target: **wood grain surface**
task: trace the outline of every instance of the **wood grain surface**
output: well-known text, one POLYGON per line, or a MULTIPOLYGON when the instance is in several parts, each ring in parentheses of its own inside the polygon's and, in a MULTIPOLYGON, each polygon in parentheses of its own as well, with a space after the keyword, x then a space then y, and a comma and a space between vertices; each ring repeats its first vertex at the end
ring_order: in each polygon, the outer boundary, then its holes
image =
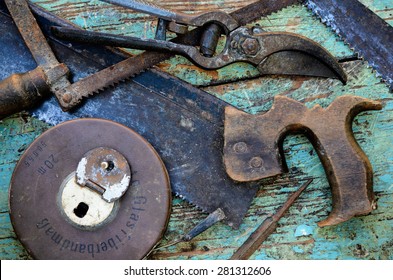
MULTIPOLYGON (((366 61, 354 60, 343 63, 349 82, 344 86, 338 80, 298 77, 258 77, 256 68, 241 62, 216 71, 204 71, 193 65, 183 57, 177 56, 173 59, 161 63, 158 68, 203 89, 237 107, 254 114, 268 111, 275 95, 286 95, 311 107, 318 104, 325 108, 337 97, 345 94, 356 95, 382 101, 384 108, 380 111, 361 113, 353 123, 354 136, 370 160, 374 171, 374 189, 379 207, 369 215, 355 218, 336 226, 320 228, 315 224, 326 217, 331 208, 331 193, 324 171, 313 147, 304 136, 288 136, 284 143, 285 156, 290 172, 278 178, 264 180, 240 228, 236 230, 223 224, 217 224, 191 241, 152 252, 147 258, 154 259, 228 259, 267 216, 273 214, 296 189, 310 176, 315 179, 280 221, 277 230, 264 242, 250 259, 393 259, 393 98, 387 87, 368 66, 366 61)), ((8 189, 13 169, 20 156, 32 141, 50 126, 24 112, 0 121, 0 259, 26 259, 30 258, 14 234, 8 214, 8 189)), ((96 0, 33 0, 40 6, 86 29, 153 38, 156 22, 151 16, 133 12, 96 0)), ((354 51, 343 42, 341 38, 324 25, 305 7, 299 5, 290 7, 255 22, 268 31, 287 31, 301 34, 320 43, 338 58, 353 57, 354 51)), ((168 228, 161 245, 169 243, 184 234, 207 215, 195 207, 175 197, 168 228)), ((209 11, 216 8, 228 13, 253 1, 228 1, 218 0, 196 1, 165 0, 158 3, 169 9, 187 12, 209 11)), ((362 0, 360 1, 393 26, 393 2, 389 0, 362 0)), ((129 51, 132 56, 140 51, 129 51)))

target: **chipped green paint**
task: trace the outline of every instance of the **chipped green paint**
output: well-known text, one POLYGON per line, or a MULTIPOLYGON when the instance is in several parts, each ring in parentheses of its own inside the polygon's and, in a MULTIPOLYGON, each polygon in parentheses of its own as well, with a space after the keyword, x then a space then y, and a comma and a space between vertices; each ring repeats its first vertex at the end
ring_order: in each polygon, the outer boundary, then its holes
MULTIPOLYGON (((318 228, 315 224, 326 217, 331 208, 331 193, 324 171, 313 147, 303 135, 289 135, 284 142, 285 157, 290 172, 277 178, 263 180, 260 189, 239 229, 235 230, 223 224, 217 224, 190 242, 180 244, 154 252, 150 257, 154 259, 228 259, 233 253, 262 222, 269 215, 273 214, 300 185, 305 177, 311 176, 315 179, 280 221, 277 229, 253 255, 254 259, 393 259, 393 150, 393 102, 386 86, 378 80, 365 63, 355 61, 344 64, 349 77, 348 85, 343 86, 339 81, 309 78, 262 77, 240 81, 240 79, 258 76, 255 68, 241 62, 216 71, 202 71, 183 58, 178 56, 161 64, 161 69, 195 85, 199 85, 212 94, 252 114, 266 112, 271 107, 274 95, 286 95, 304 103, 310 108, 318 103, 325 108, 337 97, 347 93, 383 101, 384 108, 377 112, 364 112, 355 119, 353 129, 356 139, 369 158, 374 170, 374 189, 378 202, 378 208, 370 215, 356 218, 334 227, 318 228), (311 235, 297 235, 296 229, 311 227, 311 235)), ((13 168, 24 149, 39 135, 48 128, 46 124, 22 114, 0 121, 0 259, 25 259, 30 257, 16 239, 9 220, 8 211, 8 187, 13 168)), ((84 28, 134 36, 153 37, 156 22, 151 17, 126 11, 97 0, 32 0, 45 8, 52 11, 84 28)), ((268 31, 283 30, 302 34, 320 43, 336 56, 346 56, 353 53, 336 35, 321 23, 305 7, 298 6, 285 9, 257 22, 268 31)), ((176 197, 173 202, 168 230, 162 241, 163 246, 185 233, 207 215, 176 197)), ((188 9, 195 11, 216 7, 230 11, 241 5, 231 1, 214 0, 200 1, 186 0, 182 6, 174 9, 188 9)), ((392 25, 393 21, 392 12, 393 4, 391 0, 361 0, 392 25)), ((161 1, 169 8, 179 2, 161 1)))
POLYGON ((8 190, 13 170, 19 158, 23 152, 33 140, 49 127, 48 125, 36 119, 21 113, 7 119, 0 121, 0 141, 1 145, 0 152, 0 259, 25 259, 30 258, 28 254, 17 240, 10 221, 8 213, 8 190))
POLYGON ((16 241, 15 238, 7 238, 5 239, 0 239, 0 252, 1 260, 6 260, 25 259, 30 259, 30 257, 19 242, 16 241))

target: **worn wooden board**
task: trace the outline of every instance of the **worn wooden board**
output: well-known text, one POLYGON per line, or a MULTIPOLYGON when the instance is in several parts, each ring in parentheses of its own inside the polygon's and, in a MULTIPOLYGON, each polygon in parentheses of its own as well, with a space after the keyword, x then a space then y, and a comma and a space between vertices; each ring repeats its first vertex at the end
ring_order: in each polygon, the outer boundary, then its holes
MULTIPOLYGON (((323 169, 315 152, 304 136, 292 136, 285 139, 284 147, 290 173, 277 179, 264 181, 241 227, 236 231, 222 224, 218 224, 190 242, 167 248, 153 253, 149 258, 156 259, 228 259, 234 251, 265 218, 276 210, 299 185, 298 181, 307 176, 315 177, 314 181, 280 222, 278 228, 251 258, 258 259, 393 259, 393 156, 392 152, 393 136, 393 102, 387 88, 362 61, 348 62, 344 65, 349 77, 349 82, 345 87, 337 81, 311 78, 257 77, 255 69, 248 65, 238 64, 215 71, 202 71, 179 56, 161 64, 159 68, 202 88, 215 96, 251 113, 265 112, 270 108, 273 96, 278 94, 289 96, 311 107, 316 104, 326 107, 339 95, 352 94, 383 101, 384 109, 377 112, 365 112, 355 119, 353 127, 357 141, 369 157, 374 169, 374 188, 378 201, 378 208, 370 215, 353 219, 340 225, 321 229, 315 224, 327 215, 331 206, 331 195, 323 169)), ((24 259, 29 257, 15 237, 9 220, 7 192, 12 171, 18 159, 28 145, 49 126, 23 112, 0 122, 0 259, 24 259)), ((115 7, 99 1, 63 0, 33 0, 39 5, 88 29, 148 37, 153 36, 155 23, 151 17, 135 13, 128 13, 122 8, 115 7)), ((299 33, 319 42, 336 56, 341 57, 352 55, 351 49, 317 19, 303 6, 290 7, 257 22, 267 30, 284 30, 299 33)), ((206 216, 193 206, 175 198, 167 232, 163 240, 163 245, 177 238, 206 216)), ((201 11, 216 8, 229 12, 252 1, 231 1, 210 0, 206 1, 160 1, 168 8, 184 11, 201 11)), ((388 22, 393 25, 393 3, 389 0, 361 0, 388 22)))

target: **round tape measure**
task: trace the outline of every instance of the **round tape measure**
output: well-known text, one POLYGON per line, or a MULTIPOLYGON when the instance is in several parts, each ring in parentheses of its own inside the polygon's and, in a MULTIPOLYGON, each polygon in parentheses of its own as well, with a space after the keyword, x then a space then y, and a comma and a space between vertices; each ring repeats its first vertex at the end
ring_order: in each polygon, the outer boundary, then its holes
POLYGON ((169 179, 164 164, 155 150, 146 140, 129 128, 111 121, 99 119, 78 119, 62 123, 46 131, 31 144, 19 160, 12 177, 10 189, 10 212, 12 224, 18 238, 32 256, 38 259, 142 259, 162 237, 165 231, 170 213, 171 195, 169 179), (79 184, 77 173, 85 174, 82 167, 86 168, 86 177, 82 180, 85 184, 79 184), (83 159, 88 166, 83 165, 83 159))

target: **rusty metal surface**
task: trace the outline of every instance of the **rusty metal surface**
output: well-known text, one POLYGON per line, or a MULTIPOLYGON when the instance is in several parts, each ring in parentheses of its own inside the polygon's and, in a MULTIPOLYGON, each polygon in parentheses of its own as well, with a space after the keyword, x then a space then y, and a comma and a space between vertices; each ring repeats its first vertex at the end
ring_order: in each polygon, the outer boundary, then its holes
POLYGON ((112 202, 119 199, 128 189, 131 179, 131 170, 128 162, 123 155, 114 149, 103 147, 98 147, 87 152, 81 159, 76 170, 76 180, 78 184, 88 187, 101 194, 103 199, 108 202, 112 202))
POLYGON ((353 119, 360 111, 371 110, 378 110, 382 108, 381 103, 360 97, 346 95, 337 98, 326 110, 319 106, 309 109, 301 103, 289 98, 280 96, 275 97, 273 106, 267 113, 256 115, 251 115, 231 107, 227 107, 225 112, 224 151, 224 162, 227 173, 233 180, 245 182, 278 175, 286 171, 286 167, 282 153, 282 143, 286 135, 290 133, 301 133, 306 135, 314 146, 324 167, 332 192, 333 208, 327 219, 318 223, 319 226, 335 225, 358 215, 368 214, 375 206, 374 196, 372 187, 373 183, 372 167, 367 157, 355 141, 351 127, 353 119))
MULTIPOLYGON (((151 143, 161 156, 169 172, 173 193, 210 214, 221 207, 226 216, 225 223, 237 228, 241 223, 257 190, 257 183, 236 183, 227 176, 221 159, 223 142, 223 123, 224 109, 228 104, 207 93, 164 73, 150 70, 113 88, 103 91, 94 98, 85 100, 84 105, 69 113, 62 112, 55 98, 51 98, 33 111, 33 115, 51 125, 55 125, 70 119, 89 117, 106 118, 123 124, 133 129, 151 143)), ((124 56, 104 48, 76 44, 64 46, 49 36, 51 45, 57 56, 70 67, 73 81, 77 81, 90 74, 123 60, 124 56)), ((18 30, 10 23, 3 27, 2 32, 10 34, 0 50, 7 50, 11 45, 14 52, 22 54, 18 57, 0 56, 0 60, 13 65, 18 71, 28 69, 34 62, 26 48, 15 34, 18 30)), ((37 16, 43 29, 47 32, 57 18, 51 18, 37 16)), ((3 13, 0 17, 6 22, 10 21, 3 13)), ((2 75, 9 75, 5 71, 2 75)))
POLYGON ((221 34, 223 34, 223 30, 219 25, 215 23, 211 23, 205 27, 205 29, 202 35, 201 34, 200 47, 200 52, 204 55, 202 56, 211 57, 216 53, 216 51, 221 34))
MULTIPOLYGON (((271 73, 316 76, 320 73, 331 78, 337 78, 345 83, 347 78, 343 70, 334 57, 325 49, 317 43, 305 37, 291 33, 285 32, 255 32, 258 28, 237 28, 228 35, 226 44, 224 48, 219 54, 212 56, 206 56, 200 52, 199 48, 193 46, 152 39, 147 39, 82 30, 70 28, 54 27, 53 31, 56 36, 63 39, 79 42, 146 50, 167 51, 177 53, 190 58, 194 63, 203 68, 208 69, 218 69, 233 63, 240 62, 247 62, 261 69, 261 74, 271 73), (268 58, 273 55, 275 55, 273 59, 268 58)), ((203 43, 207 43, 206 35, 207 30, 202 37, 203 43)), ((214 45, 214 33, 210 38, 214 45)))
POLYGON ((165 168, 158 155, 149 143, 129 128, 113 122, 99 119, 80 119, 63 123, 47 131, 34 141, 21 158, 13 174, 10 189, 10 213, 13 226, 19 239, 33 257, 40 259, 142 259, 161 238, 165 230, 170 212, 171 198, 169 179, 165 168), (99 146, 116 147, 133 167, 133 176, 131 187, 120 200, 116 201, 108 219, 105 224, 85 229, 68 221, 64 214, 59 200, 63 183, 75 170, 84 153, 99 146))
MULTIPOLYGON (((76 107, 84 98, 99 92, 120 82, 124 81, 161 62, 172 57, 174 53, 161 53, 148 51, 134 57, 124 60, 98 72, 93 75, 84 78, 61 91, 57 92, 58 98, 62 109, 66 111, 76 107)), ((298 1, 291 0, 281 1, 264 1, 260 0, 236 11, 229 15, 242 25, 252 21, 259 17, 268 15, 290 5, 298 3, 298 1)), ((188 45, 198 45, 201 34, 203 30, 199 27, 189 32, 174 39, 173 42, 188 45)), ((38 9, 33 7, 33 9, 42 14, 38 9)))
MULTIPOLYGON (((255 29, 242 27, 235 30, 229 34, 226 45, 221 53, 212 57, 205 57, 195 48, 190 48, 184 49, 184 55, 186 55, 197 64, 204 68, 211 69, 215 69, 220 68, 235 62, 247 62, 252 64, 259 68, 260 66, 265 68, 268 66, 263 66, 266 58, 273 54, 283 52, 287 53, 290 52, 301 53, 319 60, 319 64, 330 69, 334 77, 339 79, 344 82, 346 81, 346 75, 341 67, 332 55, 324 48, 315 42, 303 36, 285 32, 259 32, 255 33, 255 29)), ((288 68, 296 70, 300 68, 299 71, 304 73, 307 71, 301 70, 302 61, 295 58, 303 58, 294 54, 293 59, 284 61, 288 64, 288 68)), ((311 72, 310 75, 316 75, 311 72)), ((311 70, 312 68, 306 69, 311 70)))
MULTIPOLYGON (((258 70, 261 75, 269 75, 273 74, 280 75, 297 75, 310 76, 330 78, 338 78, 345 82, 346 76, 342 70, 337 70, 342 74, 341 78, 338 73, 332 68, 327 66, 324 62, 319 59, 315 57, 302 52, 286 51, 283 51, 274 53, 269 56, 263 61, 258 65, 258 70)), ((338 65, 335 62, 334 65, 338 65)))
POLYGON ((68 69, 64 64, 62 64, 58 61, 41 30, 26 1, 27 0, 4 0, 16 25, 26 44, 38 65, 42 67, 47 77, 47 84, 49 84, 52 92, 54 92, 71 84, 67 79, 68 69))
POLYGON ((57 59, 54 55, 44 36, 33 15, 31 12, 26 0, 4 0, 11 15, 17 27, 25 42, 32 54, 38 65, 52 67, 58 65, 59 63, 57 59))
POLYGON ((1 81, 1 87, 7 89, 0 94, 0 102, 2 110, 0 116, 4 117, 16 112, 26 109, 30 109, 35 106, 47 95, 49 91, 54 92, 64 87, 67 87, 70 83, 67 78, 68 72, 68 68, 63 64, 58 61, 46 40, 29 7, 25 0, 5 0, 5 3, 25 43, 29 49, 37 64, 39 69, 34 70, 24 75, 17 75, 1 81), (11 98, 14 93, 15 99, 11 98))
POLYGON ((329 26, 347 42, 358 54, 361 57, 368 61, 369 63, 389 86, 392 91, 393 89, 393 27, 391 26, 359 1, 353 0, 342 1, 332 0, 315 0, 311 1, 305 1, 307 5, 314 13, 320 17, 322 21, 329 26))

